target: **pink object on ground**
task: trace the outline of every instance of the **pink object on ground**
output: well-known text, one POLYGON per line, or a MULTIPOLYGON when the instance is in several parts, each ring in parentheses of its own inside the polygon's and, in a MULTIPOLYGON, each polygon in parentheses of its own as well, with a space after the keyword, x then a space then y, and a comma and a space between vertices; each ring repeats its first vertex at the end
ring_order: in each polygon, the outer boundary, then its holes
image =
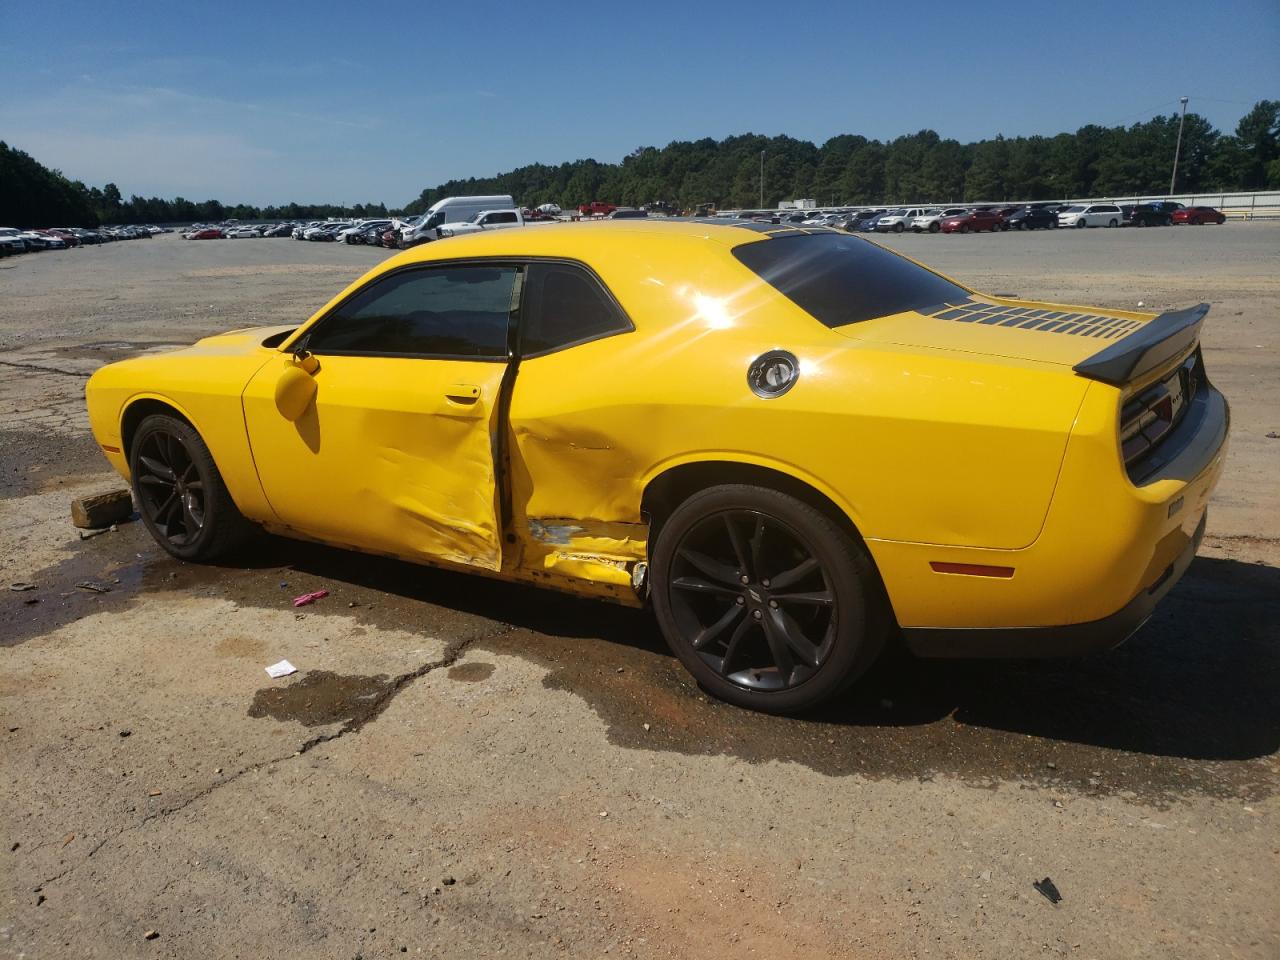
POLYGON ((329 592, 326 590, 319 590, 296 597, 293 601, 294 607, 299 607, 307 605, 327 596, 329 592))

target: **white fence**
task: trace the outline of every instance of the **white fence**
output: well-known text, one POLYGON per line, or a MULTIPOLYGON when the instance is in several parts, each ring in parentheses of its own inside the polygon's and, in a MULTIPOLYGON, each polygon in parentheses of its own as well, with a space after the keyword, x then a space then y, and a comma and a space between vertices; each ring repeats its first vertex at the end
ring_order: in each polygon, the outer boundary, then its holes
MULTIPOLYGON (((1280 191, 1157 195, 1123 195, 1080 198, 1067 198, 1051 201, 997 200, 956 202, 952 201, 938 201, 889 204, 857 204, 857 208, 882 207, 890 208, 899 207, 1010 206, 1048 202, 1072 204, 1107 203, 1127 204, 1148 203, 1158 201, 1173 201, 1188 206, 1209 206, 1220 210, 1230 219, 1250 220, 1280 218, 1280 191)), ((848 205, 840 207, 822 207, 817 212, 846 209, 848 205)))

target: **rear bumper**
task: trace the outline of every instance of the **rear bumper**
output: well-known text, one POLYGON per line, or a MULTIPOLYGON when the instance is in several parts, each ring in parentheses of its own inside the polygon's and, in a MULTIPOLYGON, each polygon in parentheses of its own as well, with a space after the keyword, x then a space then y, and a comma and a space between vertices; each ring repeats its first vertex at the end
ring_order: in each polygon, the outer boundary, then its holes
POLYGON ((902 630, 909 651, 917 656, 931 658, 1039 658, 1083 655, 1108 650, 1122 643, 1145 623, 1159 602, 1174 586, 1190 566, 1204 535, 1208 511, 1202 515, 1195 532, 1181 553, 1150 586, 1140 592, 1118 611, 1104 618, 1087 623, 1027 628, 911 628, 902 630))

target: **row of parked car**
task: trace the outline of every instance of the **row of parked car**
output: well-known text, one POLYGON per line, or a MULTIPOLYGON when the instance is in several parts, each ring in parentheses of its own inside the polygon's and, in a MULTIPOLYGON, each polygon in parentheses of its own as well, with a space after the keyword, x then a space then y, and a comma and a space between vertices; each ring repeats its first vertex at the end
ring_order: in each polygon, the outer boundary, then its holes
POLYGON ((173 232, 171 228, 164 228, 153 226, 123 226, 119 227, 105 227, 94 230, 74 227, 21 230, 10 227, 0 227, 0 256, 54 249, 60 249, 125 240, 149 238, 155 234, 173 232))
POLYGON ((901 233, 905 231, 937 233, 1104 227, 1222 224, 1226 218, 1220 210, 1202 206, 1188 207, 1172 201, 1156 201, 1139 204, 1092 203, 1088 204, 1041 203, 1006 206, 911 207, 837 210, 816 214, 812 211, 742 212, 737 217, 770 222, 826 226, 853 232, 901 233))
POLYGON ((286 221, 281 223, 255 226, 234 224, 194 224, 182 234, 184 239, 202 240, 207 239, 286 238, 324 242, 343 242, 351 244, 379 244, 381 235, 393 225, 390 219, 376 220, 341 220, 300 222, 286 221))
MULTIPOLYGON (((403 248, 434 240, 475 232, 524 226, 528 224, 554 222, 561 210, 550 203, 536 209, 518 208, 510 195, 492 196, 452 197, 439 201, 422 214, 411 218, 334 219, 323 221, 297 222, 287 221, 272 225, 249 226, 231 222, 220 224, 195 224, 182 235, 188 239, 285 237, 316 242, 336 242, 403 248)), ((627 215, 625 211, 615 210, 611 216, 627 215)))

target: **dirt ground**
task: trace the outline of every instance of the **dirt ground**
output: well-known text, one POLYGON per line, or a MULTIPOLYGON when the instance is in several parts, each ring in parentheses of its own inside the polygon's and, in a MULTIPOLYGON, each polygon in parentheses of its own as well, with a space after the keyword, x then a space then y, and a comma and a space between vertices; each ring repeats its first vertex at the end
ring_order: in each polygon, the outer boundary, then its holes
POLYGON ((299 321, 386 253, 287 240, 186 242, 175 236, 0 261, 0 908, 0 955, 31 958, 725 957, 1277 957, 1280 953, 1280 801, 1280 438, 1280 253, 1280 223, 1196 228, 883 238, 884 242, 987 291, 1118 307, 1212 304, 1203 339, 1208 372, 1232 402, 1233 444, 1199 560, 1140 633, 1112 654, 1062 662, 917 662, 891 655, 841 703, 805 720, 755 716, 701 696, 643 613, 271 538, 224 567, 187 566, 166 556, 136 522, 82 541, 68 520, 71 497, 119 485, 92 444, 83 410, 83 380, 101 363, 242 325, 299 321), (284 657, 301 672, 272 682, 262 668, 284 657), (1031 885, 1048 876, 1063 895, 1055 906, 1031 885), (289 599, 318 588, 331 595, 298 611, 289 599))

